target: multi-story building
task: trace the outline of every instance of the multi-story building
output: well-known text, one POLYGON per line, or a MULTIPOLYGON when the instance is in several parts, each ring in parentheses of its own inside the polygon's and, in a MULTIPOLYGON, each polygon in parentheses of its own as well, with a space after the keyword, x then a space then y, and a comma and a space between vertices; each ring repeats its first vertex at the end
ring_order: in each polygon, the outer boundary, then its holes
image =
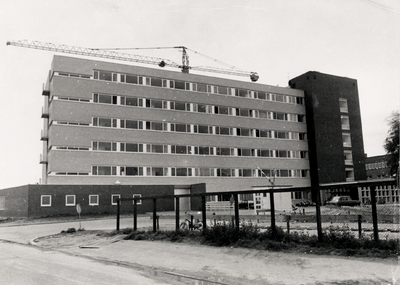
POLYGON ((128 65, 60 56, 55 56, 44 92, 45 104, 43 111, 44 127, 42 134, 44 145, 41 160, 43 167, 43 184, 111 184, 118 183, 133 185, 170 184, 179 185, 207 183, 207 191, 250 189, 254 185, 268 184, 264 175, 276 177, 276 185, 310 186, 307 132, 303 91, 239 81, 128 65))
MULTIPOLYGON (((332 182, 338 182, 365 179, 364 156, 357 87, 355 80, 313 72, 309 72, 291 80, 287 88, 186 73, 99 61, 59 56, 55 55, 43 95, 45 100, 42 116, 45 125, 42 131, 43 149, 41 160, 43 167, 42 184, 84 184, 99 185, 120 183, 124 185, 178 185, 206 183, 208 192, 219 191, 245 190, 258 185, 270 185, 265 176, 276 177, 275 184, 300 187, 332 182)), ((311 199, 310 193, 293 193, 291 199, 311 199)))
MULTIPOLYGON (((309 140, 310 179, 313 186, 335 183, 365 180, 366 178, 364 149, 357 83, 355 79, 336 76, 310 71, 289 81, 289 85, 293 88, 304 90, 306 112, 307 116, 307 131, 309 140)), ((356 188, 351 194, 347 189, 345 193, 340 193, 345 195, 349 194, 357 200, 358 192, 356 188)), ((322 198, 323 200, 335 193, 323 193, 327 196, 322 198)))
POLYGON ((386 155, 379 155, 381 156, 366 157, 365 160, 365 164, 367 176, 367 179, 386 179, 391 178, 390 172, 390 168, 388 165, 388 156, 386 155))

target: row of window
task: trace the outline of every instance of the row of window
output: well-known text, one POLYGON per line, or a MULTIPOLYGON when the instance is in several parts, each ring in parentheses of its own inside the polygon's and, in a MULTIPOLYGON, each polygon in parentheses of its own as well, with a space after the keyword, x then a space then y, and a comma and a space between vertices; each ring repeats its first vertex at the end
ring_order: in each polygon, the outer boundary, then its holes
MULTIPOLYGON (((278 139, 307 140, 307 136, 306 133, 289 132, 283 131, 265 130, 245 128, 238 128, 218 126, 202 125, 179 123, 155 122, 110 118, 106 118, 94 117, 92 122, 93 126, 102 127, 146 130, 163 131, 172 132, 193 133, 202 134, 219 135, 238 136, 267 138, 278 139)), ((53 124, 58 122, 52 122, 53 124)))
MULTIPOLYGON (((177 154, 204 155, 244 156, 255 157, 287 158, 303 158, 308 159, 308 151, 271 150, 267 149, 238 148, 201 146, 172 145, 162 144, 123 143, 119 142, 102 142, 94 141, 92 144, 92 151, 107 151, 126 152, 149 153, 177 154)), ((65 147, 56 147, 56 149, 65 149, 65 147)), ((87 148, 79 148, 83 150, 87 148)))
MULTIPOLYGON (((376 193, 376 197, 393 196, 399 196, 399 191, 398 189, 394 190, 394 189, 392 190, 377 190, 376 193)), ((362 197, 369 197, 370 195, 370 191, 368 190, 362 190, 361 193, 362 197)))
MULTIPOLYGON (((51 207, 52 205, 52 195, 41 195, 41 207, 51 207)), ((76 195, 65 195, 65 206, 76 206, 76 195)), ((89 206, 98 206, 100 203, 99 195, 89 195, 88 199, 89 203, 89 206)), ((111 205, 117 205, 117 200, 121 198, 121 194, 114 194, 112 195, 111 196, 111 205)), ((141 198, 141 194, 133 194, 132 198, 141 198)), ((137 205, 141 205, 142 204, 142 200, 137 200, 137 205)))
POLYGON ((370 170, 384 168, 388 168, 388 163, 386 161, 382 161, 380 162, 368 163, 364 166, 366 166, 366 170, 370 170))
POLYGON ((175 167, 148 167, 126 166, 92 166, 92 175, 121 176, 158 176, 173 177, 177 176, 192 177, 200 177, 204 176, 215 177, 265 177, 263 175, 281 177, 309 177, 309 171, 307 170, 270 169, 261 169, 215 168, 195 168, 181 167, 183 168, 175 167))
POLYGON ((221 86, 209 85, 203 83, 189 82, 142 76, 138 75, 124 74, 107 71, 94 70, 93 79, 98 80, 110 81, 124 83, 135 84, 155 87, 168 88, 182 90, 201 92, 223 95, 235 96, 240 97, 272 101, 293 104, 299 104, 304 105, 304 98, 294 96, 279 94, 268 92, 258 91, 221 86))
MULTIPOLYGON (((157 99, 151 99, 132 97, 119 96, 115 95, 93 94, 93 102, 98 103, 131 106, 140 107, 162 109, 183 111, 214 114, 236 116, 256 118, 262 118, 274 120, 280 120, 305 123, 305 115, 293 114, 279 112, 275 112, 263 110, 257 110, 225 106, 221 106, 202 104, 163 100, 157 99)), ((57 98, 63 100, 67 100, 70 98, 57 98)))

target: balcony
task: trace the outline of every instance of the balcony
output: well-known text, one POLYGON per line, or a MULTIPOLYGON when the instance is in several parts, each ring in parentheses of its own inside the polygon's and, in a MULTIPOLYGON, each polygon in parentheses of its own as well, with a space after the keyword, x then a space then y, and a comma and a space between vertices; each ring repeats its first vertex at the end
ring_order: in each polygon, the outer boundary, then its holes
POLYGON ((50 91, 46 89, 48 88, 45 88, 45 84, 43 84, 43 88, 42 93, 43 96, 49 96, 50 95, 50 91))
POLYGON ((42 107, 42 113, 41 118, 49 118, 49 112, 47 107, 42 107))
POLYGON ((47 164, 48 160, 47 162, 47 153, 45 154, 40 154, 40 164, 47 164))
POLYGON ((47 130, 42 130, 41 133, 41 141, 48 141, 48 134, 47 130))

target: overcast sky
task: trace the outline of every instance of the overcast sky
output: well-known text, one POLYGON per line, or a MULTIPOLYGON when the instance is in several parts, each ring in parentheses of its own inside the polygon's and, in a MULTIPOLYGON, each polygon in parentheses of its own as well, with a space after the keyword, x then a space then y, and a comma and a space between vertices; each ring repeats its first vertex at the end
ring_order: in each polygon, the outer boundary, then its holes
MULTIPOLYGON (((42 151, 40 133, 43 128, 43 121, 40 117, 44 99, 41 93, 54 53, 5 45, 7 41, 24 39, 85 47, 156 47, 185 46, 202 54, 247 71, 257 71, 260 76, 259 83, 286 87, 289 79, 311 70, 356 79, 358 83, 365 151, 370 156, 384 154, 383 144, 388 130, 386 118, 399 107, 400 74, 399 69, 399 21, 400 1, 396 0, 242 0, 216 1, 206 0, 198 1, 176 0, 161 1, 137 0, 122 1, 110 0, 76 0, 54 1, 2 0, 0 4, 0 89, 1 94, 0 117, 1 149, 0 172, 0 189, 39 182, 41 175, 40 155, 42 151)), ((176 49, 132 51, 137 54, 166 58, 179 63, 182 55, 176 49)), ((227 67, 190 52, 190 65, 205 65, 223 68, 227 67)), ((239 76, 238 80, 250 81, 239 76)))

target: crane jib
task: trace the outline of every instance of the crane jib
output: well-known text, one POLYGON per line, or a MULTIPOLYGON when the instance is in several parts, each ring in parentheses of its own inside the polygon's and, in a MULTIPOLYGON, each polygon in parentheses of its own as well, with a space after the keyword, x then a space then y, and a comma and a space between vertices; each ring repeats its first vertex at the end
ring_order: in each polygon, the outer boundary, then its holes
POLYGON ((162 67, 166 66, 176 68, 180 68, 183 72, 187 73, 191 70, 193 70, 240 76, 250 76, 251 81, 255 82, 259 79, 259 75, 255 72, 249 72, 236 69, 225 69, 203 66, 189 66, 189 57, 186 50, 188 48, 181 46, 175 48, 182 48, 182 64, 178 64, 170 60, 161 58, 138 55, 126 53, 121 53, 107 49, 97 49, 80 47, 63 45, 64 44, 57 44, 35 41, 22 40, 20 41, 8 41, 6 45, 36 49, 41 50, 88 56, 124 61, 133 62, 156 65, 162 67))

